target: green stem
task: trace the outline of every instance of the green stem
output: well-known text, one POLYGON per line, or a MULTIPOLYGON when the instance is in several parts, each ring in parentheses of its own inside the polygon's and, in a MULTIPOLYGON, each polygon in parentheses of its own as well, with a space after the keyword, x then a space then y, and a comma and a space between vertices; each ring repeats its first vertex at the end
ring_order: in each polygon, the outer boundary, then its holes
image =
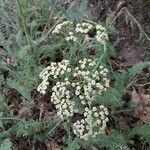
POLYGON ((22 121, 26 121, 24 119, 14 118, 8 117, 4 117, 6 118, 0 118, 0 120, 13 120, 22 121))
POLYGON ((150 85, 150 82, 143 84, 135 84, 135 86, 143 87, 144 86, 150 85))
POLYGON ((67 126, 68 138, 68 145, 70 145, 71 141, 71 136, 70 125, 71 123, 69 118, 67 122, 67 126))
MULTIPOLYGON (((111 26, 122 13, 123 15, 123 11, 126 15, 127 14, 131 21, 133 20, 134 22, 138 27, 140 31, 140 38, 141 40, 142 34, 146 37, 149 42, 150 40, 150 38, 143 29, 140 24, 136 19, 129 11, 126 7, 123 7, 118 13, 115 17, 114 15, 114 17, 110 23, 109 22, 109 27, 111 27, 111 26)), ((116 12, 112 13, 115 15, 116 12)))
POLYGON ((23 11, 20 0, 16 0, 19 10, 21 15, 22 23, 25 34, 27 41, 28 45, 30 45, 31 51, 33 55, 34 53, 33 46, 32 45, 28 31, 26 22, 26 18, 23 11))
POLYGON ((39 45, 44 41, 45 41, 48 36, 53 30, 64 18, 64 16, 61 17, 61 18, 57 20, 53 26, 48 30, 46 34, 44 34, 42 33, 41 37, 35 41, 37 45, 39 45))
POLYGON ((137 25, 140 31, 140 39, 142 36, 142 32, 144 34, 148 41, 150 41, 150 37, 148 37, 148 36, 142 28, 138 21, 137 21, 133 15, 129 12, 127 8, 125 8, 125 10, 128 15, 137 25))
POLYGON ((63 120, 61 120, 51 129, 53 130, 50 130, 47 134, 47 136, 53 132, 63 120))
POLYGON ((91 73, 92 75, 98 67, 101 62, 103 58, 106 54, 107 49, 106 44, 105 42, 104 45, 104 49, 103 53, 100 57, 98 63, 97 62, 96 66, 91 73))
POLYGON ((133 112, 135 110, 124 109, 126 110, 115 111, 117 112, 113 112, 110 114, 114 114, 112 115, 124 112, 133 112))

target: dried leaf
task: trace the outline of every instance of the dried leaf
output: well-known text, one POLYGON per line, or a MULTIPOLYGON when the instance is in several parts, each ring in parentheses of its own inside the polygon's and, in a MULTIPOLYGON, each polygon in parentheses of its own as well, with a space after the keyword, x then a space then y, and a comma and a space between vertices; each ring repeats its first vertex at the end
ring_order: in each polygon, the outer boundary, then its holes
POLYGON ((137 111, 139 115, 140 120, 144 122, 150 122, 150 95, 148 94, 138 93, 135 89, 132 93, 132 98, 137 104, 137 111))
POLYGON ((140 101, 140 97, 136 90, 134 89, 132 92, 132 100, 136 102, 138 104, 140 101))
POLYGON ((53 140, 48 141, 50 140, 46 140, 45 143, 47 147, 47 150, 61 150, 60 146, 53 140))

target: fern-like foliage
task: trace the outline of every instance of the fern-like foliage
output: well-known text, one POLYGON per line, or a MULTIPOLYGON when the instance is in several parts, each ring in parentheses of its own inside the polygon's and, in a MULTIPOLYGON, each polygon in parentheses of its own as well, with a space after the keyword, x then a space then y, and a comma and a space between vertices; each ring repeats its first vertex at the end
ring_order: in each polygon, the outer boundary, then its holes
POLYGON ((92 139, 86 142, 84 141, 80 141, 80 146, 83 148, 88 150, 93 149, 102 149, 117 150, 128 150, 128 146, 127 146, 124 138, 123 135, 118 132, 114 130, 112 134, 110 135, 102 134, 94 140, 92 140, 92 139))
POLYGON ((150 145, 150 124, 145 124, 141 126, 138 126, 132 129, 131 133, 129 135, 130 137, 134 137, 134 135, 137 135, 141 136, 142 140, 143 140, 149 143, 150 145))
MULTIPOLYGON (((55 120, 42 121, 42 122, 31 120, 27 121, 23 120, 21 120, 17 123, 16 123, 9 129, 5 131, 1 132, 0 137, 0 141, 1 141, 6 138, 9 137, 11 137, 11 135, 15 135, 14 134, 18 136, 34 137, 35 135, 36 139, 40 140, 44 140, 45 139, 49 136, 53 135, 55 131, 60 124, 58 119, 53 119, 55 120)), ((13 121, 13 118, 12 119, 13 121)))
POLYGON ((10 139, 5 139, 0 145, 0 150, 12 150, 12 146, 11 148, 12 145, 10 139))

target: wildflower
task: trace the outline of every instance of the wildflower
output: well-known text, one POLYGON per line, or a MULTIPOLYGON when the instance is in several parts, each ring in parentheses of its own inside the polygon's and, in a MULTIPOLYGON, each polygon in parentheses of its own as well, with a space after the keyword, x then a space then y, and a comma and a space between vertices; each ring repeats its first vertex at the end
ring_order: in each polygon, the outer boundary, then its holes
MULTIPOLYGON (((84 58, 83 60, 79 60, 78 66, 74 70, 69 67, 70 65, 68 60, 63 60, 57 63, 53 62, 41 72, 39 76, 42 81, 39 85, 37 89, 41 94, 45 94, 49 86, 49 85, 53 85, 51 91, 52 93, 50 99, 53 104, 54 104, 57 111, 57 115, 62 119, 70 118, 75 114, 73 113, 78 113, 82 110, 84 117, 73 124, 73 131, 76 136, 82 139, 86 140, 90 137, 94 138, 98 135, 105 131, 107 125, 109 112, 107 108, 102 105, 98 106, 94 106, 97 93, 102 94, 106 91, 109 86, 110 81, 107 77, 108 71, 104 66, 100 66, 96 68, 97 64, 94 60, 84 58), (96 127, 97 131, 94 130, 96 127)), ((83 27, 86 27, 86 24, 82 24, 83 27)), ((70 35, 74 34, 71 31, 69 34, 70 35)))
POLYGON ((86 34, 92 29, 93 25, 89 23, 85 23, 85 22, 81 24, 77 24, 75 30, 77 33, 81 33, 84 34, 82 33, 86 34))
MULTIPOLYGON (((100 108, 94 106, 92 109, 90 109, 87 107, 83 110, 85 111, 84 113, 85 119, 81 119, 79 122, 79 120, 73 124, 73 131, 76 136, 82 139, 86 140, 92 135, 93 139, 94 138, 98 135, 102 133, 103 130, 103 133, 106 128, 108 120, 109 122, 108 118, 105 115, 103 118, 107 118, 107 119, 102 119, 100 116, 99 118, 99 113, 97 113, 104 110, 98 109, 100 108), (96 127, 98 129, 100 130, 98 131, 96 131, 92 130, 96 127)), ((106 107, 102 108, 105 109, 105 108, 106 107)))

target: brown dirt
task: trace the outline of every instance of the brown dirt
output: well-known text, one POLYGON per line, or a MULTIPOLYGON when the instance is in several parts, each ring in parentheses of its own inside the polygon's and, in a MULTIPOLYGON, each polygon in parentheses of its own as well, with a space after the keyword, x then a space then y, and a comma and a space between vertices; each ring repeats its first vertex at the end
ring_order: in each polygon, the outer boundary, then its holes
MULTIPOLYGON (((115 26, 119 32, 118 34, 110 37, 111 42, 114 44, 117 50, 119 55, 119 59, 118 59, 121 66, 125 67, 129 67, 147 58, 145 58, 146 52, 147 54, 150 49, 150 42, 148 41, 144 43, 138 40, 140 32, 135 24, 132 29, 131 24, 127 24, 125 19, 125 15, 121 15, 117 20, 115 24, 115 26)), ((118 11, 122 9, 120 8, 126 7, 129 11, 136 19, 140 24, 144 31, 149 35, 150 35, 149 29, 150 21, 150 12, 147 10, 150 9, 150 3, 146 0, 140 0, 136 1, 126 0, 127 1, 122 0, 118 0, 114 1, 110 0, 90 0, 90 2, 89 7, 90 5, 89 12, 90 18, 95 20, 102 21, 106 22, 105 21, 110 13, 110 12, 115 11, 120 12, 118 11)))

